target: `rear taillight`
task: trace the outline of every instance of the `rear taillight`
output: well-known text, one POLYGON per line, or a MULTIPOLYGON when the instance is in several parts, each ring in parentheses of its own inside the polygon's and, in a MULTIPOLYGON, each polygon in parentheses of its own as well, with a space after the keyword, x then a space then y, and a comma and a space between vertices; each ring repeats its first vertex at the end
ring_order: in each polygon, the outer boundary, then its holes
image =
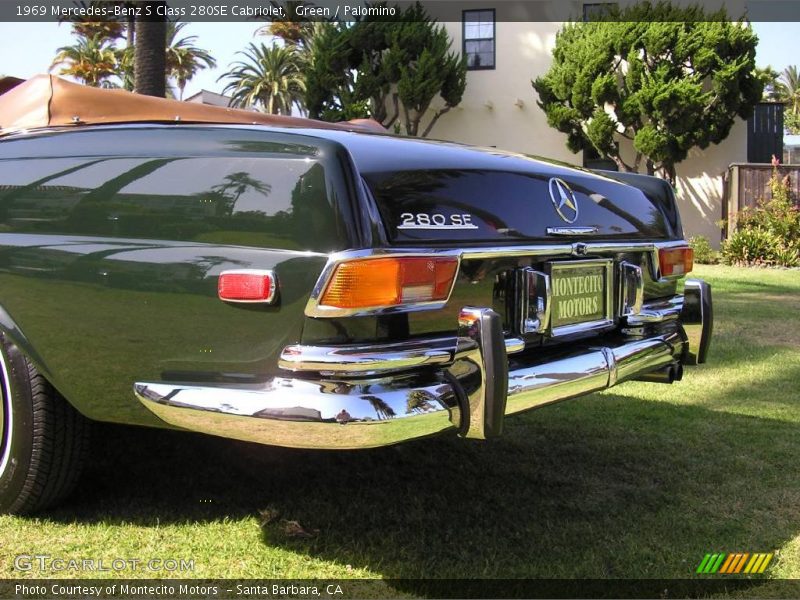
POLYGON ((385 258, 369 258, 350 260, 337 265, 318 303, 323 306, 348 309, 385 307, 446 300, 449 296, 458 267, 458 259, 454 257, 389 257, 385 258))
POLYGON ((681 276, 690 273, 693 268, 693 249, 690 247, 682 247, 678 248, 663 248, 659 250, 659 263, 661 276, 665 277, 674 276, 681 276))
POLYGON ((245 269, 241 270, 222 271, 218 279, 218 295, 221 300, 229 302, 254 303, 271 303, 275 300, 277 289, 277 282, 275 274, 269 270, 256 270, 245 269))

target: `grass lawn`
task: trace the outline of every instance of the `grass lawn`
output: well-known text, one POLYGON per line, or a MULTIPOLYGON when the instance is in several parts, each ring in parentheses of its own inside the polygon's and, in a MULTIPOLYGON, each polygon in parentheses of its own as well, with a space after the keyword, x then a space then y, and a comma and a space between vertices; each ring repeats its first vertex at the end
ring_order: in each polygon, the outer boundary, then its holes
MULTIPOLYGON (((13 569, 14 555, 44 553, 64 558, 193 558, 193 577, 316 578, 371 577, 619 578, 690 578, 706 552, 777 552, 766 574, 771 579, 800 578, 800 271, 756 270, 701 266, 695 272, 713 285, 716 319, 710 364, 687 370, 683 382, 671 386, 637 382, 507 419, 505 437, 493 443, 473 443, 447 436, 374 451, 328 453, 267 448, 189 434, 109 426, 98 427, 94 462, 71 504, 38 518, 0 517, 0 577, 25 577, 13 569), (313 537, 295 536, 294 520, 313 537)), ((126 571, 105 576, 146 577, 154 573, 126 571)))

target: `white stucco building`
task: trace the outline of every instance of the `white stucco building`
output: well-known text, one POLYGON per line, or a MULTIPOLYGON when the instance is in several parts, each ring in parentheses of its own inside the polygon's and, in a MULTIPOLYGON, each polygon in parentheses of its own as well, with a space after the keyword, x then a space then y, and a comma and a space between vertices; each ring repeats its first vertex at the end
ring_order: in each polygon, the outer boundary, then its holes
MULTIPOLYGON (((467 75, 467 87, 462 103, 441 117, 429 137, 498 148, 556 159, 581 166, 585 164, 583 154, 573 154, 567 149, 565 135, 548 126, 544 112, 537 105, 537 95, 530 82, 550 68, 556 35, 564 21, 510 21, 501 0, 486 0, 485 9, 463 11, 463 21, 444 23, 453 41, 453 48, 466 54, 471 67, 467 75)), ((686 235, 705 235, 715 246, 720 240, 719 222, 722 217, 723 173, 731 163, 747 162, 747 121, 737 120, 728 138, 720 144, 704 150, 694 149, 687 160, 677 166, 677 192, 686 235)), ((584 10, 592 11, 601 4, 567 1, 561 5, 560 11, 569 10, 575 19, 582 18, 584 10)), ((744 10, 753 2, 724 2, 729 15, 736 15, 735 9, 744 10)))

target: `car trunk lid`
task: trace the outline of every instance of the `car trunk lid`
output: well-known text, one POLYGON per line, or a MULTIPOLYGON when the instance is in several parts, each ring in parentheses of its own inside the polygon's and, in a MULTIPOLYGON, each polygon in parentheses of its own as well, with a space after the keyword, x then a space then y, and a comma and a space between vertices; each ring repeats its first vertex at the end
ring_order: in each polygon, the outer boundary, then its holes
POLYGON ((400 244, 414 244, 435 242, 487 242, 498 243, 557 242, 566 238, 602 240, 650 240, 669 239, 674 233, 659 206, 636 187, 587 172, 553 169, 543 172, 528 170, 501 171, 477 168, 473 169, 426 169, 376 172, 364 175, 382 216, 389 241, 400 244))

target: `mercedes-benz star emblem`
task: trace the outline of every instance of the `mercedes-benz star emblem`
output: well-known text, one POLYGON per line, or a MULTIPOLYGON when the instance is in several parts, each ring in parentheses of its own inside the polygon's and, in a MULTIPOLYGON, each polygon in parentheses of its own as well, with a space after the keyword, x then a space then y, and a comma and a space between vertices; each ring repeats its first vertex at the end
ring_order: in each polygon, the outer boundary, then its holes
POLYGON ((552 178, 549 182, 549 190, 552 202, 559 216, 567 223, 574 223, 578 217, 579 211, 575 195, 566 183, 562 180, 558 178, 552 178))

